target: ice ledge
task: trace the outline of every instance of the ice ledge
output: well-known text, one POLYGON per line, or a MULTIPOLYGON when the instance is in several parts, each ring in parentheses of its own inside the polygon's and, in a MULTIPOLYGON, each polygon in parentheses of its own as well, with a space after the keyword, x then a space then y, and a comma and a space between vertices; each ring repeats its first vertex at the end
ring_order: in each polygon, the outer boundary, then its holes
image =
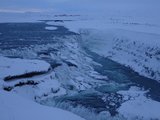
POLYGON ((0 79, 2 79, 6 81, 12 80, 15 79, 21 78, 34 77, 32 76, 43 74, 49 71, 50 69, 50 64, 44 61, 40 60, 34 60, 18 59, 20 58, 13 59, 5 57, 0 56, 0 79))

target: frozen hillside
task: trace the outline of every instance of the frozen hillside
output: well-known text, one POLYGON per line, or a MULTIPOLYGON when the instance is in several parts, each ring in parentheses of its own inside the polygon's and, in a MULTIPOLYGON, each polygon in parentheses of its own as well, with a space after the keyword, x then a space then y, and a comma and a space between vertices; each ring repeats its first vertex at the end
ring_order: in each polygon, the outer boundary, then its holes
POLYGON ((87 47, 91 50, 105 57, 107 57, 122 64, 131 68, 140 74, 159 81, 160 79, 160 69, 159 71, 160 65, 160 47, 159 49, 160 41, 160 35, 158 34, 149 34, 141 32, 130 31, 119 29, 108 29, 110 30, 103 31, 93 30, 83 31, 82 35, 87 47))

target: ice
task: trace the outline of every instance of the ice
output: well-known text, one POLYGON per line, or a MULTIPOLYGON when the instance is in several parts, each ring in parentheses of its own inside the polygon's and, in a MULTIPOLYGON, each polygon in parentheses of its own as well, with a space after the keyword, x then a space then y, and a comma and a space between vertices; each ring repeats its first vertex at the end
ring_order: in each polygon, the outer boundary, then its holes
POLYGON ((146 120, 156 119, 158 120, 160 117, 159 113, 160 107, 160 106, 159 102, 149 99, 145 96, 145 92, 147 91, 141 91, 137 88, 135 87, 131 87, 129 91, 120 91, 119 93, 123 94, 125 96, 131 97, 130 100, 128 100, 122 104, 120 108, 119 109, 119 113, 123 115, 129 120, 139 119, 146 120))
POLYGON ((45 29, 50 30, 56 30, 58 28, 56 27, 51 26, 49 27, 45 27, 45 29))

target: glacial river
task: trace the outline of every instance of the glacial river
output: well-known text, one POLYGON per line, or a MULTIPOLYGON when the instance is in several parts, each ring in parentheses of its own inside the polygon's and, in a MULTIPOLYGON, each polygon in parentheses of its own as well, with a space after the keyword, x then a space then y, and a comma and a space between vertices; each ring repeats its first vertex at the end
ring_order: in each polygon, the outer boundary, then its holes
MULTIPOLYGON (((109 80, 106 81, 106 85, 105 85, 95 88, 90 89, 85 91, 81 91, 73 95, 67 95, 59 97, 53 98, 48 99, 47 101, 43 101, 43 104, 46 104, 52 106, 57 106, 57 107, 61 106, 61 108, 65 109, 69 109, 67 105, 71 106, 74 108, 81 106, 82 107, 88 109, 97 113, 99 113, 103 111, 107 111, 113 116, 117 114, 117 110, 124 101, 122 95, 117 93, 118 91, 123 90, 127 90, 132 86, 137 86, 145 90, 148 90, 148 93, 145 95, 151 99, 152 99, 160 102, 160 83, 156 82, 155 80, 149 79, 140 75, 129 68, 126 67, 122 65, 107 58, 102 57, 88 50, 88 48, 84 48, 87 54, 89 54, 94 61, 101 64, 103 66, 93 66, 95 70, 96 71, 100 73, 101 75, 108 76, 109 80), (59 104, 67 104, 66 107, 61 105, 59 104)), ((0 49, 3 50, 21 47, 25 47, 36 44, 40 44, 53 43, 57 41, 51 41, 51 38, 55 36, 72 35, 76 33, 74 33, 69 31, 65 27, 61 26, 54 26, 58 28, 56 29, 58 30, 52 31, 44 29, 46 26, 50 26, 42 22, 38 23, 6 23, 0 24, 0 49)), ((18 57, 16 56, 8 56, 11 57, 18 57)))

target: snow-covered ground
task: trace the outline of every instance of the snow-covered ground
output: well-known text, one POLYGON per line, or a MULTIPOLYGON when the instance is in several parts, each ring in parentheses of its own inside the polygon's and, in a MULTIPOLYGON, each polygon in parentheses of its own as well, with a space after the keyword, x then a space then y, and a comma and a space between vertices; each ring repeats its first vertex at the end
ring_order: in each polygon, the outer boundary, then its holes
POLYGON ((158 81, 160 81, 160 47, 159 49, 160 41, 160 36, 159 34, 155 34, 140 32, 131 31, 119 29, 109 29, 105 31, 92 30, 84 31, 83 31, 82 35, 87 47, 92 51, 97 53, 102 56, 107 57, 132 69, 140 74, 140 75, 148 77, 158 81))
POLYGON ((41 120, 45 120, 43 119, 52 120, 54 119, 59 120, 72 120, 70 119, 79 120, 83 120, 83 119, 73 114, 63 110, 57 109, 59 108, 54 108, 43 106, 32 101, 21 97, 14 93, 10 93, 0 90, 0 119, 3 120, 36 120, 34 119, 41 120))
POLYGON ((120 94, 124 95, 124 99, 128 100, 122 104, 119 110, 119 113, 123 115, 124 115, 124 117, 130 120, 136 120, 134 119, 139 120, 139 119, 142 120, 148 120, 155 119, 159 120, 160 116, 159 111, 160 106, 159 102, 154 101, 149 99, 144 96, 146 95, 144 95, 146 91, 142 91, 138 89, 140 88, 133 87, 128 91, 119 91, 120 94))
POLYGON ((44 73, 48 72, 50 68, 50 64, 46 63, 48 62, 37 60, 30 60, 20 59, 16 58, 18 59, 13 59, 0 56, 0 79, 5 80, 6 80, 6 81, 15 77, 22 76, 27 74, 29 75, 30 73, 30 75, 35 73, 35 75, 39 73, 43 74, 44 73))

